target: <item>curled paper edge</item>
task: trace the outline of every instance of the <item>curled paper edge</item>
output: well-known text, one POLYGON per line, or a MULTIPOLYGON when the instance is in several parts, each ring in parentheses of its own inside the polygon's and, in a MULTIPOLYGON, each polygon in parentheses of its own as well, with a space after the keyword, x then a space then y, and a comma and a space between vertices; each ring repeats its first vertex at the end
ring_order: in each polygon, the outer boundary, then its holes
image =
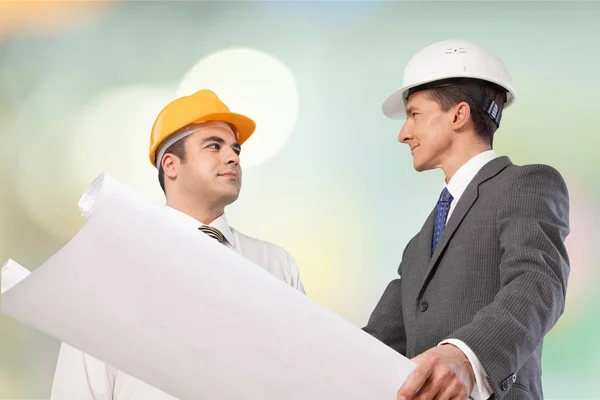
POLYGON ((13 260, 9 258, 3 265, 1 269, 0 279, 1 283, 1 293, 3 294, 24 279, 30 274, 30 271, 25 268, 13 260))
POLYGON ((104 186, 105 182, 109 177, 106 173, 100 173, 92 182, 88 188, 83 194, 78 202, 78 206, 81 213, 85 218, 89 218, 93 213, 93 209, 97 201, 100 196, 101 191, 104 186))

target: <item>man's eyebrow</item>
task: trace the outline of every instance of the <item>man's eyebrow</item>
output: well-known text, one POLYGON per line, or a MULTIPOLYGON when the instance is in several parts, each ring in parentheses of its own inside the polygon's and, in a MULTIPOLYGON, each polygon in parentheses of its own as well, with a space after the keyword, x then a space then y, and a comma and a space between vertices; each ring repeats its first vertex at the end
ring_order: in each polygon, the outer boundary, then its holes
MULTIPOLYGON (((211 137, 204 138, 201 142, 201 144, 204 144, 208 142, 216 142, 221 144, 225 144, 226 142, 224 139, 218 136, 209 136, 211 137)), ((239 151, 241 150, 241 146, 239 143, 235 142, 231 144, 232 148, 239 151)))
POLYGON ((209 136, 211 137, 204 138, 201 143, 203 144, 210 141, 221 143, 225 143, 225 140, 222 138, 218 136, 209 136))

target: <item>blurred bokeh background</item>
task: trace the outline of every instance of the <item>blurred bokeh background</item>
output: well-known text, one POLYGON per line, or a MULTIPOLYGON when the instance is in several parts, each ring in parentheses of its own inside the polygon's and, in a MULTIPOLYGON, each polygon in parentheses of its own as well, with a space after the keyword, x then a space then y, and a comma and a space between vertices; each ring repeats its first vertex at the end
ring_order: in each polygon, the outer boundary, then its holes
MULTIPOLYGON (((399 123, 385 119, 380 110, 381 101, 401 84, 403 66, 422 46, 451 37, 477 41, 500 55, 511 71, 518 93, 516 104, 507 110, 495 141, 496 152, 510 156, 515 163, 547 163, 559 169, 570 187, 572 232, 568 240, 572 268, 566 313, 547 337, 544 352, 544 379, 546 399, 599 399, 596 382, 600 372, 600 291, 596 290, 600 280, 600 174, 595 166, 600 156, 600 129, 597 121, 600 21, 600 2, 361 2, 255 1, 5 2, 0 2, 0 263, 10 257, 29 269, 35 269, 70 239, 84 223, 77 209, 78 199, 96 175, 106 172, 159 204, 163 202, 155 171, 147 159, 148 134, 156 113, 173 97, 203 88, 214 89, 231 108, 255 117, 259 129, 243 150, 244 186, 239 201, 227 210, 229 222, 241 231, 282 245, 296 257, 309 297, 361 327, 390 279, 394 279, 403 248, 435 204, 444 181, 440 172, 415 173, 408 149, 396 141, 399 123)), ((49 395, 59 343, 52 338, 1 315, 0 320, 0 399, 46 399, 49 395)))

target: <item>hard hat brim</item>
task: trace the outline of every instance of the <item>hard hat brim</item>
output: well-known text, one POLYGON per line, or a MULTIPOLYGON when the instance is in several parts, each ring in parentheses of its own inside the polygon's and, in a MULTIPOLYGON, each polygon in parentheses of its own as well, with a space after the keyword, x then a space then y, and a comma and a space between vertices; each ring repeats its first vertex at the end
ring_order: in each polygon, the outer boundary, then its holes
POLYGON ((230 112, 224 112, 220 113, 213 113, 205 116, 200 120, 194 122, 220 121, 228 123, 234 126, 236 134, 238 134, 237 141, 241 145, 253 134, 256 128, 256 123, 251 119, 241 114, 230 112))
POLYGON ((406 114, 406 94, 409 88, 400 88, 387 97, 384 101, 381 108, 385 116, 391 119, 397 120, 406 119, 407 115, 406 114))
MULTIPOLYGON (((436 80, 431 81, 425 81, 417 83, 400 88, 395 91, 384 100, 381 107, 382 111, 386 117, 395 120, 402 120, 407 118, 406 112, 407 102, 407 96, 410 89, 429 83, 435 82, 436 80)), ((504 110, 514 103, 516 96, 514 88, 506 86, 488 79, 484 79, 479 77, 467 76, 467 78, 485 80, 501 87, 507 91, 507 100, 503 107, 504 110)), ((464 77, 455 77, 459 79, 464 77)))

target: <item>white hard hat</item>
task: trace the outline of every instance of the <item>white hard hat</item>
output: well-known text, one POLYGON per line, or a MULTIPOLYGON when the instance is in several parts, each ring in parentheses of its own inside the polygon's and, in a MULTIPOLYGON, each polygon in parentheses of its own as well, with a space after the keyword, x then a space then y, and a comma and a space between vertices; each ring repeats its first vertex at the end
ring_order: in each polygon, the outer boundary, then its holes
POLYGON ((496 84, 507 91, 504 108, 510 106, 515 100, 516 93, 508 72, 500 58, 488 50, 472 42, 461 40, 447 40, 430 45, 419 52, 409 61, 404 71, 402 87, 389 96, 384 102, 382 106, 383 113, 390 119, 405 119, 408 93, 410 89, 418 86, 454 78, 468 78, 484 80, 496 84))

